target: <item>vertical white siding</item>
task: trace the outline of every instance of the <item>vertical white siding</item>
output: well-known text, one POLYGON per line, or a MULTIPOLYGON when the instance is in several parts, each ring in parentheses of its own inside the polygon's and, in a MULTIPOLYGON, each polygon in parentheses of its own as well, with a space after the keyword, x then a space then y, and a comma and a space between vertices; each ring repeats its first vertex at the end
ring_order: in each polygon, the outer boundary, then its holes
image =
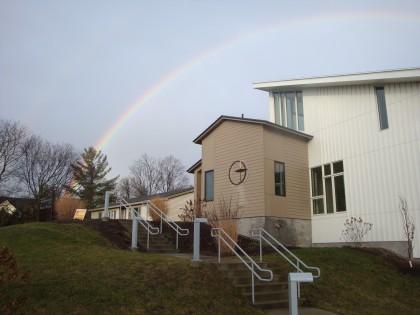
POLYGON ((384 85, 389 126, 386 130, 380 130, 374 85, 336 87, 309 89, 303 91, 305 120, 305 132, 315 137, 308 145, 309 168, 338 160, 344 160, 344 170, 347 210, 345 214, 323 215, 313 216, 313 243, 340 242, 341 231, 346 218, 356 216, 373 223, 373 228, 366 240, 371 241, 399 241, 404 240, 398 209, 398 196, 402 195, 406 198, 416 226, 415 257, 420 257, 420 82, 411 83, 388 84, 384 85))

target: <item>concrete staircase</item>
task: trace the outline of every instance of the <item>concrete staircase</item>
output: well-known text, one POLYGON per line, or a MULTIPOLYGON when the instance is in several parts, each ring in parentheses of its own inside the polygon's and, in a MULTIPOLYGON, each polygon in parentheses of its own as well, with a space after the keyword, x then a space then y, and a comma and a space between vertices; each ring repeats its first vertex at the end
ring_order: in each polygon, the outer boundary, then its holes
MULTIPOLYGON (((280 271, 272 269, 274 276, 273 280, 269 282, 260 281, 255 278, 255 306, 264 309, 269 309, 288 308, 289 301, 288 300, 288 282, 285 280, 286 276, 280 277, 280 271)), ((224 262, 222 258, 221 263, 214 263, 217 269, 223 273, 226 278, 230 280, 235 287, 239 290, 241 294, 251 301, 252 301, 252 286, 251 273, 243 263, 236 259, 226 259, 224 262)), ((258 264, 263 268, 268 268, 265 263, 258 264)), ((303 301, 299 299, 299 305, 301 305, 303 301)))
MULTIPOLYGON (((170 254, 179 252, 172 243, 165 235, 161 234, 153 235, 149 234, 149 249, 147 249, 147 232, 139 223, 138 234, 138 245, 139 249, 144 250, 148 252, 155 253, 159 253, 170 254)), ((129 233, 131 238, 132 226, 132 220, 118 220, 122 225, 129 233)))

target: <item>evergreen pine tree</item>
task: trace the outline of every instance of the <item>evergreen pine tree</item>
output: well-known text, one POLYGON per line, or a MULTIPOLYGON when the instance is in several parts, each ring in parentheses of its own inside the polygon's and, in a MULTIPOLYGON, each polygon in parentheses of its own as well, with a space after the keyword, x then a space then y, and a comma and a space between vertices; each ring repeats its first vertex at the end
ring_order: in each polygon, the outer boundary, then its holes
POLYGON ((106 191, 114 191, 118 177, 107 180, 106 175, 111 171, 111 167, 108 167, 107 157, 101 151, 97 151, 94 147, 90 147, 87 149, 85 148, 82 154, 82 160, 72 165, 73 174, 77 185, 71 188, 72 193, 79 197, 85 204, 88 210, 94 208, 104 203, 104 196, 106 191))

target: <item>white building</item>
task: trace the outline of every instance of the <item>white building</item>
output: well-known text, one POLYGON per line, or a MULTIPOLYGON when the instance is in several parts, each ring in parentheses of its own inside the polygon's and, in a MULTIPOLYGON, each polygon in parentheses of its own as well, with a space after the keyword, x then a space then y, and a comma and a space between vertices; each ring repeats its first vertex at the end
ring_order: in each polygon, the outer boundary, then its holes
MULTIPOLYGON (((399 196, 406 198, 415 226, 414 257, 420 258, 420 68, 311 78, 255 83, 252 87, 269 93, 269 114, 271 122, 313 136, 307 145, 309 165, 312 243, 318 245, 343 242, 341 235, 346 219, 353 217, 361 217, 363 221, 373 223, 372 229, 366 236, 367 245, 371 244, 391 249, 402 254, 406 253, 405 237, 398 208, 399 196)), ((286 166, 286 188, 287 186, 287 164, 286 166)))

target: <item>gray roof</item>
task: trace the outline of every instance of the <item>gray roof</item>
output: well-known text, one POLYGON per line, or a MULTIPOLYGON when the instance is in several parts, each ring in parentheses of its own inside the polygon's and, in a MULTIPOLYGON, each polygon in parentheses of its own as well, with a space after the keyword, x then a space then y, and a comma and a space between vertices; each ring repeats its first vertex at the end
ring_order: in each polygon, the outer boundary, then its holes
MULTIPOLYGON (((125 200, 130 204, 141 203, 156 198, 171 198, 189 193, 194 192, 194 188, 188 187, 189 188, 180 189, 167 192, 150 195, 134 198, 130 198, 125 200)), ((110 207, 120 206, 118 202, 114 202, 109 204, 109 208, 110 207)), ((104 207, 99 207, 97 208, 87 210, 89 211, 93 211, 102 210, 103 208, 104 207)))
POLYGON ((228 116, 224 116, 222 115, 197 137, 197 138, 192 141, 197 144, 201 144, 203 139, 205 138, 212 132, 222 123, 225 121, 231 121, 243 123, 257 124, 266 127, 279 131, 285 132, 290 135, 298 136, 307 139, 305 140, 310 140, 314 137, 307 134, 293 129, 287 128, 271 122, 265 120, 255 119, 243 118, 228 116))

